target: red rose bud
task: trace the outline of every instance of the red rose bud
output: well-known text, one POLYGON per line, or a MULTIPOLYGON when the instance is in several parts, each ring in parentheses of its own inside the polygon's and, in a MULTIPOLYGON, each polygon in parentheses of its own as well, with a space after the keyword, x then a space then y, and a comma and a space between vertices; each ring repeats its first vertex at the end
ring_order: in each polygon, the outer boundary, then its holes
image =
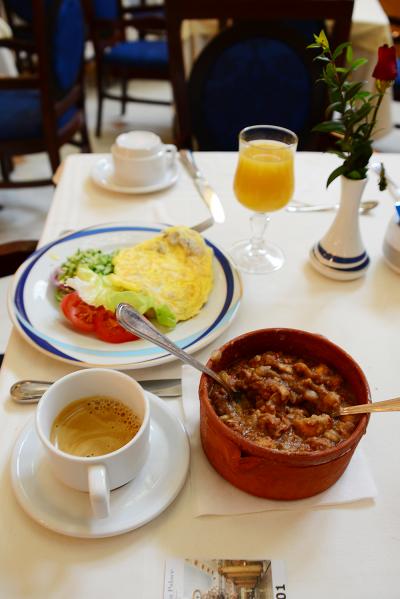
POLYGON ((397 74, 397 70, 396 51, 394 46, 390 47, 386 44, 378 48, 378 61, 373 71, 372 76, 376 79, 382 81, 395 81, 397 74))

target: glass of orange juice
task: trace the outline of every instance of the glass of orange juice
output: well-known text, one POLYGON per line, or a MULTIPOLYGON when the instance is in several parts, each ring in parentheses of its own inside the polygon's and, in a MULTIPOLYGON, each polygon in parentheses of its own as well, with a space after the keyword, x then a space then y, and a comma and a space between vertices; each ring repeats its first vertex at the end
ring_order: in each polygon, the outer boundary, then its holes
POLYGON ((257 125, 243 129, 239 135, 239 156, 234 181, 234 192, 239 202, 244 206, 254 212, 251 218, 252 236, 250 240, 241 241, 234 245, 231 253, 237 267, 246 272, 255 273, 266 273, 276 270, 284 264, 284 256, 280 248, 264 240, 264 233, 270 218, 268 214, 282 208, 290 201, 294 188, 294 156, 298 141, 296 134, 287 129, 270 125, 257 125))

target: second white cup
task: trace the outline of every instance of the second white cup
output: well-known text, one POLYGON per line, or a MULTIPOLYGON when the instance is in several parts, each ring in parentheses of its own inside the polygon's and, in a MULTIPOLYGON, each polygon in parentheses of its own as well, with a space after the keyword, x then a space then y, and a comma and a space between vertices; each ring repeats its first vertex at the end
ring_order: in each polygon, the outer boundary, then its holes
POLYGON ((110 512, 110 491, 119 487, 134 479, 144 465, 149 452, 150 414, 149 402, 141 386, 133 379, 124 373, 110 369, 94 368, 72 373, 56 381, 44 394, 39 402, 36 414, 36 429, 56 477, 68 486, 80 491, 88 492, 94 518, 106 518, 110 512), (55 446, 51 440, 52 427, 57 417, 68 405, 77 400, 95 396, 100 396, 114 399, 128 407, 141 421, 140 428, 130 441, 115 451, 94 457, 78 456, 61 450, 55 446))
POLYGON ((162 143, 160 137, 154 133, 149 131, 132 131, 119 135, 116 139, 111 149, 114 166, 114 179, 117 184, 128 187, 148 187, 159 183, 165 180, 175 161, 177 149, 175 145, 162 143))

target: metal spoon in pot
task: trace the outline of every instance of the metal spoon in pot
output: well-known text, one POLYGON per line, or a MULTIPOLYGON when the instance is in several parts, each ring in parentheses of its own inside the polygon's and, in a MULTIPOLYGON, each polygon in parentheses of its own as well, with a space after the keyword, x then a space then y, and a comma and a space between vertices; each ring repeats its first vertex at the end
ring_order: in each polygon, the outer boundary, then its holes
MULTIPOLYGON (((314 212, 335 210, 339 208, 339 204, 309 204, 301 202, 297 202, 294 201, 286 207, 286 211, 293 212, 314 212)), ((362 214, 367 214, 377 206, 379 202, 375 200, 368 200, 360 202, 359 213, 362 214)))
MULTIPOLYGON (((159 346, 168 351, 182 361, 201 371, 209 376, 219 384, 237 401, 242 397, 242 394, 231 387, 215 372, 207 367, 175 345, 172 341, 162 334, 145 318, 139 313, 129 304, 119 304, 116 311, 116 317, 120 324, 129 331, 159 346)), ((339 409, 339 415, 343 415, 384 411, 400 411, 400 398, 396 398, 379 402, 345 407, 339 409)))
MULTIPOLYGON (((22 380, 13 384, 10 390, 12 399, 18 403, 26 404, 37 403, 45 391, 51 386, 52 382, 47 381, 27 380, 22 380)), ((393 398, 395 399, 385 400, 380 402, 350 406, 339 408, 339 415, 344 415, 364 413, 400 411, 400 398, 393 398)), ((144 388, 162 397, 179 397, 182 393, 181 385, 179 379, 161 379, 157 380, 138 381, 144 388)))
POLYGON ((119 323, 128 331, 159 346, 175 356, 183 362, 206 374, 219 384, 236 400, 240 399, 241 394, 233 388, 228 385, 217 373, 206 366, 174 344, 171 340, 154 327, 149 320, 145 318, 129 304, 121 303, 116 310, 116 317, 119 323))

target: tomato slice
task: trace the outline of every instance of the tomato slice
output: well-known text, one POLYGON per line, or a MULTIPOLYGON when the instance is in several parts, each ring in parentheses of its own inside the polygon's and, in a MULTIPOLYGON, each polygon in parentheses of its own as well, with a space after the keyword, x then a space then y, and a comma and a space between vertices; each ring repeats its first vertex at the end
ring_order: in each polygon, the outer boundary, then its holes
POLYGON ((76 291, 63 296, 60 306, 65 316, 78 331, 85 333, 95 333, 100 340, 110 343, 121 343, 136 340, 138 337, 127 331, 119 324, 114 313, 105 309, 103 306, 95 307, 88 304, 81 299, 76 291))
POLYGON ((110 343, 120 343, 132 341, 138 339, 138 337, 123 328, 118 322, 114 313, 105 309, 97 311, 94 320, 94 327, 97 337, 103 341, 110 343))
POLYGON ((93 332, 95 329, 94 319, 99 308, 97 308, 86 303, 80 298, 77 292, 73 292, 64 296, 61 302, 60 306, 65 316, 78 331, 86 333, 93 332))

